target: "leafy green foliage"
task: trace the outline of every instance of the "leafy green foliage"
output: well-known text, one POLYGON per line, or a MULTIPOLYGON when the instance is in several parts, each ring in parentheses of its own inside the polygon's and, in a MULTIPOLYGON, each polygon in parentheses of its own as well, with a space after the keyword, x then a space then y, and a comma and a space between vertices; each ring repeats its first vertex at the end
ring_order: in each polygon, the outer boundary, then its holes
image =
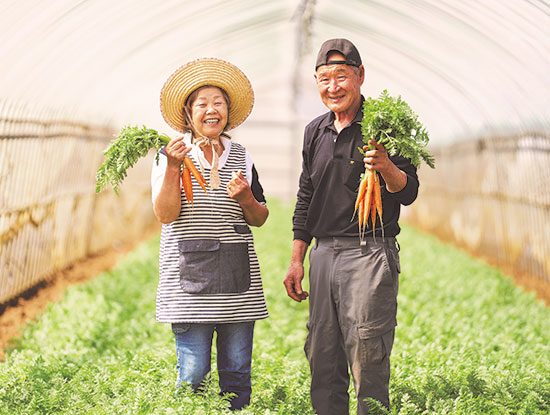
POLYGON ((401 414, 545 414, 550 412, 550 335, 550 310, 535 299, 533 293, 526 293, 496 269, 470 257, 466 253, 406 226, 400 238, 402 274, 400 280, 398 325, 392 358, 393 370, 390 388, 395 412, 401 414))
POLYGON ((363 118, 361 123, 363 140, 367 145, 369 140, 374 140, 384 145, 390 155, 400 155, 409 159, 414 166, 419 167, 422 158, 431 168, 435 168, 435 160, 426 147, 429 141, 429 134, 410 107, 399 95, 397 98, 390 96, 385 89, 377 99, 369 98, 363 102, 363 118))
POLYGON ((122 181, 126 178, 128 169, 132 167, 140 158, 145 157, 151 149, 157 150, 157 162, 158 160, 158 151, 170 141, 169 137, 163 134, 159 134, 156 130, 149 129, 144 126, 140 128, 136 126, 127 126, 120 131, 115 140, 112 140, 107 148, 104 152, 105 160, 96 173, 96 192, 100 192, 103 188, 109 184, 113 187, 114 191, 118 194, 118 187, 122 181))
MULTIPOLYGON (((392 356, 392 375, 390 383, 391 415, 450 414, 547 415, 550 411, 550 311, 531 294, 525 293, 497 270, 444 243, 404 225, 399 237, 402 272, 400 279, 398 325, 392 356)), ((209 415, 227 413, 228 402, 218 395, 216 368, 214 356, 212 378, 203 394, 197 395, 188 389, 175 390, 176 362, 174 338, 168 325, 155 322, 155 293, 158 280, 158 258, 159 238, 143 244, 125 258, 112 270, 84 285, 70 287, 61 302, 51 305, 43 315, 26 329, 16 348, 8 351, 6 361, 0 364, 0 413, 17 415, 44 414, 128 414, 209 415)), ((308 302, 296 303, 288 298, 282 283, 289 263, 292 240, 291 225, 292 207, 269 200, 270 216, 265 226, 253 231, 260 263, 270 318, 257 322, 254 337, 252 377, 253 389, 251 405, 237 413, 243 415, 313 415, 309 397, 309 368, 303 351, 308 313, 308 302)), ((387 411, 372 401, 372 413, 387 415, 387 411)), ((350 387, 352 412, 357 403, 350 387)))

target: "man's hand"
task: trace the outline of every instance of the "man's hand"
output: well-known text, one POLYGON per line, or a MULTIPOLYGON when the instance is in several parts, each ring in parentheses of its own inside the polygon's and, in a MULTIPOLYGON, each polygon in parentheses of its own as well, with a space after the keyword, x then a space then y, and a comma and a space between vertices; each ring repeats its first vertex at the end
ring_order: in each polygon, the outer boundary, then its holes
POLYGON ((304 268, 302 263, 296 262, 292 262, 285 278, 284 283, 288 296, 298 302, 305 300, 309 296, 308 292, 303 290, 301 285, 304 275, 304 268))
POLYGON ((407 185, 407 176, 404 171, 400 170, 390 159, 386 148, 382 145, 371 139, 368 143, 376 148, 373 150, 369 150, 368 146, 364 146, 365 156, 364 158, 365 168, 372 171, 373 170, 379 172, 383 177, 386 184, 386 188, 391 194, 402 190, 407 185))
POLYGON ((364 146, 363 149, 365 152, 365 159, 364 157, 365 168, 369 170, 375 170, 383 174, 393 165, 392 161, 390 160, 386 149, 383 145, 378 143, 374 140, 370 140, 369 144, 375 147, 374 150, 369 150, 369 146, 364 146))

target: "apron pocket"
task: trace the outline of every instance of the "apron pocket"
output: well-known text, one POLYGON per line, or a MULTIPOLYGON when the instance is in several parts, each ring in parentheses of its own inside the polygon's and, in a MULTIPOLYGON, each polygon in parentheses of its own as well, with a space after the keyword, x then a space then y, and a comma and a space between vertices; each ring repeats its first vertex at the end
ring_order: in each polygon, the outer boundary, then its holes
POLYGON ((179 254, 180 286, 185 293, 194 294, 206 294, 239 293, 247 291, 250 285, 250 267, 247 242, 231 243, 222 243, 218 240, 212 239, 204 239, 202 240, 186 240, 178 242, 179 254))

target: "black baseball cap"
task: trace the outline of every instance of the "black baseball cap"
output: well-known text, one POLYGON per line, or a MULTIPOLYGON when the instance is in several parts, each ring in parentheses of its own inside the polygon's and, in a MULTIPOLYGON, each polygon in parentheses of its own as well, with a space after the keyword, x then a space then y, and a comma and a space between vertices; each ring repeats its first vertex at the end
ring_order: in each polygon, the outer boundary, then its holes
POLYGON ((330 39, 323 43, 320 49, 317 57, 315 71, 322 65, 335 64, 344 64, 359 67, 362 63, 360 55, 357 49, 353 44, 353 43, 346 39, 330 39), (328 62, 328 57, 331 52, 340 52, 345 58, 345 60, 333 61, 328 62))

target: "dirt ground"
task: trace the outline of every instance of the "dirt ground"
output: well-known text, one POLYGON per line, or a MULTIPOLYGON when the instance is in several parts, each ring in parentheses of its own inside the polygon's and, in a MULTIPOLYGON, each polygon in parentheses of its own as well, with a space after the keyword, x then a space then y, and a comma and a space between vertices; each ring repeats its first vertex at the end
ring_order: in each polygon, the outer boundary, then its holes
MULTIPOLYGON (((523 287, 527 291, 534 292, 538 298, 548 307, 550 307, 550 282, 546 282, 542 280, 531 275, 524 273, 526 274, 519 274, 513 275, 514 282, 519 286, 523 287)), ((502 270, 508 275, 512 275, 513 270, 502 270)))
POLYGON ((159 232, 160 227, 154 227, 145 233, 141 240, 130 243, 115 244, 112 248, 105 250, 97 254, 81 260, 69 267, 53 275, 47 280, 33 287, 14 299, 0 305, 0 361, 5 360, 5 349, 10 346, 10 340, 19 337, 21 328, 45 311, 49 303, 59 301, 62 297, 64 291, 68 286, 88 281, 101 273, 114 267, 121 258, 140 243, 152 237, 159 232))
POLYGON ((472 256, 476 257, 489 265, 500 269, 504 276, 508 276, 513 279, 515 284, 521 287, 526 291, 535 293, 536 297, 544 303, 548 307, 550 307, 550 281, 546 281, 537 276, 524 272, 519 271, 510 267, 503 266, 495 261, 493 258, 485 256, 467 249, 466 247, 457 246, 455 242, 451 240, 447 240, 444 238, 439 238, 444 242, 450 243, 467 252, 472 256))
MULTIPOLYGON (((102 272, 111 269, 122 257, 136 246, 139 242, 122 244, 78 262, 72 266, 52 276, 48 281, 41 283, 8 303, 0 305, 0 361, 5 359, 4 349, 10 345, 10 339, 20 337, 20 329, 25 326, 27 322, 39 316, 46 308, 49 303, 59 301, 62 297, 64 291, 68 286, 90 280, 102 272)), ((550 307, 550 284, 534 277, 527 275, 514 275, 515 283, 528 291, 534 291, 538 298, 550 307)), ((151 230, 144 236, 143 241, 151 237, 159 230, 156 228, 151 230)), ((513 274, 504 270, 508 275, 513 274)))

